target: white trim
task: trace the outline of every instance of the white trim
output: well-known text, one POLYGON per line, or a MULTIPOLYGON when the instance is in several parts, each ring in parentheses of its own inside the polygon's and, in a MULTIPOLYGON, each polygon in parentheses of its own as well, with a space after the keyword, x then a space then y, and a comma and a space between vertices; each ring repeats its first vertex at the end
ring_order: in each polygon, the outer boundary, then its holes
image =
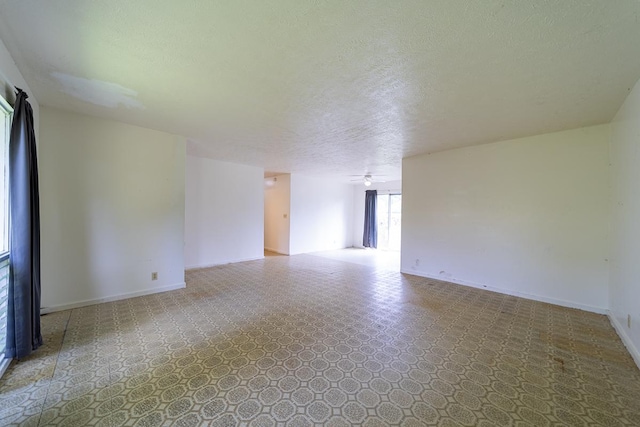
MULTIPOLYGON (((13 359, 9 358, 3 358, 1 362, 0 360, 0 378, 2 377, 11 363, 13 359)), ((2 355, 3 357, 5 356, 3 355, 2 355)))
POLYGON ((633 342, 626 332, 625 328, 619 323, 617 319, 610 310, 607 310, 607 315, 612 325, 615 330, 630 354, 638 367, 640 369, 640 352, 638 348, 636 348, 633 342))
POLYGON ((176 284, 134 292, 115 295, 107 297, 87 300, 72 303, 46 307, 41 307, 41 314, 47 314, 60 311, 83 307, 103 303, 110 302, 148 295, 186 288, 186 282, 182 282, 176 284))
POLYGON ((227 260, 220 262, 212 264, 202 264, 187 266, 185 266, 185 270, 192 270, 197 269, 208 268, 234 263, 258 260, 264 259, 264 255, 259 257, 246 258, 227 260))
POLYGON ((570 308, 578 309, 599 314, 607 314, 607 309, 605 308, 592 306, 565 300, 547 297, 501 288, 494 287, 483 284, 450 277, 444 277, 413 270, 409 271, 401 269, 401 273, 418 276, 451 283, 476 288, 487 290, 499 293, 552 304, 570 308))
POLYGON ((280 251, 273 248, 267 247, 264 248, 264 249, 271 252, 277 253, 282 255, 286 255, 288 256, 289 254, 280 251))
POLYGON ((402 195, 402 193, 401 189, 399 190, 384 190, 377 189, 376 188, 377 194, 390 195, 402 195))

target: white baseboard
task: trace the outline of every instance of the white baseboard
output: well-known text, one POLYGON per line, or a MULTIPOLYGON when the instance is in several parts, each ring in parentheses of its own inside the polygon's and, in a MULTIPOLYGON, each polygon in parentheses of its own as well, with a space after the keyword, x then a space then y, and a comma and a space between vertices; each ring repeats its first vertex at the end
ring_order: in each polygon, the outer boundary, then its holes
POLYGON ((264 259, 264 256, 258 256, 260 257, 241 258, 221 261, 216 263, 201 264, 185 266, 185 270, 192 270, 196 269, 209 268, 227 264, 243 262, 264 259))
POLYGON ((41 307, 41 314, 45 314, 77 308, 103 303, 127 299, 141 296, 170 291, 185 288, 187 283, 182 282, 176 284, 133 292, 115 295, 107 297, 80 301, 72 303, 46 307, 41 307))
POLYGON ((607 309, 564 300, 536 295, 518 291, 495 287, 483 284, 450 277, 444 277, 413 270, 409 271, 405 270, 401 270, 401 273, 423 277, 470 287, 487 290, 499 293, 523 298, 552 304, 570 308, 578 309, 599 314, 607 314, 607 309))
POLYGON ((620 324, 616 318, 611 312, 610 310, 607 310, 607 315, 612 325, 615 330, 632 357, 639 369, 640 367, 640 352, 638 348, 637 349, 629 336, 628 336, 624 327, 620 324))

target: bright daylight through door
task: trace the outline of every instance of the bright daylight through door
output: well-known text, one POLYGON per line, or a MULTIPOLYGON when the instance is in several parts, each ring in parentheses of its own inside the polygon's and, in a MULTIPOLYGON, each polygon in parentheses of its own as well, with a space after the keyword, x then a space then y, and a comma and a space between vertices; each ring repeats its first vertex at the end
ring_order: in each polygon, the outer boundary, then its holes
POLYGON ((4 360, 4 352, 6 344, 7 289, 9 276, 8 225, 8 190, 7 179, 8 175, 7 164, 9 137, 12 109, 8 103, 0 96, 0 361, 4 360))
POLYGON ((376 214, 378 223, 378 248, 386 250, 400 251, 401 235, 401 210, 402 198, 401 194, 378 194, 377 199, 377 210, 376 214))

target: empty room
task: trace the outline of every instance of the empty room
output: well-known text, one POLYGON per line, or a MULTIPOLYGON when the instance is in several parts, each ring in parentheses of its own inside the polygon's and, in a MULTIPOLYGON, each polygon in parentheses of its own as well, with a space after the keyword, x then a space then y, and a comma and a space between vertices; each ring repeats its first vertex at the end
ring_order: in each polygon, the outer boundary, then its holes
POLYGON ((0 8, 0 426, 640 426, 640 3, 636 0, 462 0, 336 1, 4 0, 0 8))

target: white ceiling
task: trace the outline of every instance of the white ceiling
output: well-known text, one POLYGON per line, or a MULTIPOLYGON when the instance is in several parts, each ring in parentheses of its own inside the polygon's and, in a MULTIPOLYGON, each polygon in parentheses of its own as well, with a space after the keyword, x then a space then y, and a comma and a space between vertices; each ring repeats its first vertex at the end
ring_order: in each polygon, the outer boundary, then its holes
POLYGON ((190 137, 189 152, 222 160, 265 167, 269 171, 304 173, 318 175, 385 174, 390 179, 399 177, 402 157, 499 140, 609 122, 640 75, 640 2, 634 0, 525 0, 307 1, 115 0, 0 1, 0 35, 40 104, 113 119, 190 137))

